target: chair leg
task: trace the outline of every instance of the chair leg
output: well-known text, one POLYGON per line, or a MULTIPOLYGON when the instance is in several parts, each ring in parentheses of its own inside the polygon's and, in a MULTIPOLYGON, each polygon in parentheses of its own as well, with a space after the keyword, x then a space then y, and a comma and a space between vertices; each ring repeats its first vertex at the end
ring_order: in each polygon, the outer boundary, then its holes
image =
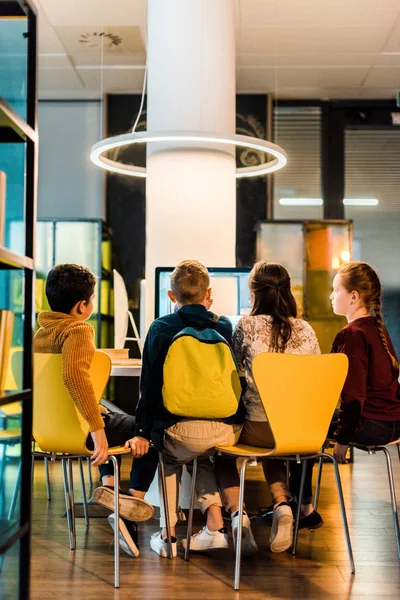
POLYGON ((114 510, 115 520, 114 543, 114 587, 119 589, 120 585, 120 569, 119 571, 120 563, 119 532, 119 468, 117 458, 114 456, 109 456, 109 460, 113 461, 114 473, 114 510))
POLYGON ((35 461, 35 457, 32 453, 31 464, 31 492, 33 498, 34 486, 34 471, 35 461))
POLYGON ((326 458, 332 462, 334 466, 335 475, 337 488, 341 509, 342 518, 345 534, 346 541, 352 575, 355 573, 355 567, 351 543, 346 512, 341 482, 338 464, 336 460, 333 456, 329 454, 324 452, 319 456, 326 458))
POLYGON ((302 471, 301 475, 300 488, 298 497, 297 514, 296 512, 295 526, 292 547, 292 555, 296 555, 296 551, 298 536, 301 506, 303 498, 305 478, 306 475, 307 461, 306 459, 302 459, 302 471))
POLYGON ((394 527, 396 539, 398 556, 400 561, 400 531, 396 497, 394 480, 391 459, 389 450, 385 447, 381 447, 381 448, 385 455, 386 459, 390 491, 392 507, 394 523, 394 527))
POLYGON ((74 550, 76 545, 76 540, 74 539, 72 527, 70 506, 70 502, 69 485, 67 467, 67 459, 61 458, 64 486, 64 490, 66 510, 67 522, 68 526, 69 540, 70 550, 74 550))
POLYGON ((193 515, 195 498, 196 488, 197 466, 197 456, 193 461, 192 477, 191 492, 191 497, 188 520, 186 542, 185 554, 184 558, 186 561, 189 559, 190 547, 190 542, 192 533, 193 515))
POLYGON ((168 506, 168 502, 166 485, 164 465, 163 460, 162 453, 159 453, 159 479, 161 483, 162 492, 162 496, 165 518, 167 534, 168 556, 171 560, 173 558, 172 547, 171 531, 169 515, 168 506))
POLYGON ((71 516, 71 520, 73 536, 75 541, 76 546, 76 533, 75 510, 74 492, 73 471, 73 466, 72 459, 68 459, 69 483, 70 506, 71 516))
POLYGON ((1 444, 0 447, 0 515, 2 516, 5 511, 6 502, 4 481, 6 464, 6 444, 1 444))
POLYGON ((49 470, 48 459, 45 455, 44 460, 45 474, 46 480, 46 484, 47 500, 51 502, 51 488, 49 470))
POLYGON ((17 500, 20 488, 21 477, 22 469, 22 461, 20 461, 20 462, 14 487, 13 494, 11 500, 7 519, 9 520, 13 519, 14 514, 17 500))
POLYGON ((83 506, 84 516, 85 526, 88 527, 89 525, 88 513, 87 508, 87 498, 86 494, 85 483, 82 458, 77 459, 79 463, 80 475, 82 492, 83 506))
POLYGON ((243 523, 244 495, 245 475, 247 464, 249 459, 245 457, 241 466, 240 477, 239 499, 238 520, 238 527, 236 541, 235 571, 234 580, 234 589, 239 591, 240 580, 241 558, 242 535, 243 523))
POLYGON ((317 511, 319 500, 321 482, 322 476, 323 462, 323 458, 321 457, 319 458, 318 469, 317 478, 314 497, 314 504, 313 508, 317 511))
POLYGON ((90 489, 91 490, 93 486, 93 482, 92 475, 90 458, 88 456, 86 459, 88 473, 88 477, 90 489))
POLYGON ((400 443, 397 443, 396 445, 399 459, 400 462, 400 443))

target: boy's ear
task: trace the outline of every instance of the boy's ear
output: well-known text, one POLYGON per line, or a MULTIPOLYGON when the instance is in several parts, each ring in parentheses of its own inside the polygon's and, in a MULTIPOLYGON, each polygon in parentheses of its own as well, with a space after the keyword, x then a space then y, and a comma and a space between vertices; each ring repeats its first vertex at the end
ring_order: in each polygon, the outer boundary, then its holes
POLYGON ((173 290, 170 290, 166 293, 168 293, 168 296, 173 303, 177 303, 177 300, 173 292, 171 291, 173 290))
POLYGON ((82 300, 77 303, 74 308, 77 314, 81 315, 82 314, 83 314, 87 304, 88 303, 84 300, 82 300))
POLYGON ((212 289, 210 286, 207 290, 205 298, 206 301, 210 300, 212 295, 212 289))

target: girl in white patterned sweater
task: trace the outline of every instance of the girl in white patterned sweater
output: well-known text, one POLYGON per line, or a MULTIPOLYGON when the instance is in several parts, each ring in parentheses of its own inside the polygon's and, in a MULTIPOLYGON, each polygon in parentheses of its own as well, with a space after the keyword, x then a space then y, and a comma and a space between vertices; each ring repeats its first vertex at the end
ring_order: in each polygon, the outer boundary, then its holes
MULTIPOLYGON (((307 355, 321 353, 314 329, 303 319, 297 318, 297 306, 290 287, 290 277, 286 269, 281 265, 263 262, 259 262, 254 265, 249 277, 252 305, 251 312, 240 319, 233 334, 233 350, 237 360, 240 375, 246 379, 247 388, 243 398, 246 410, 246 419, 239 442, 253 446, 271 448, 275 445, 272 432, 252 374, 252 363, 255 356, 262 352, 280 352, 307 355)), ((285 465, 283 461, 263 459, 262 463, 265 476, 273 497, 274 506, 270 545, 272 552, 281 552, 289 548, 292 542, 292 531, 293 513, 288 501, 292 498, 287 485, 285 465)), ((312 509, 312 462, 308 460, 300 527, 306 527, 310 519, 314 527, 322 526, 322 518, 312 509)), ((236 467, 229 459, 222 457, 215 462, 219 480, 232 477, 230 485, 234 485, 236 467)), ((301 466, 291 462, 290 488, 298 491, 300 484, 301 466)))

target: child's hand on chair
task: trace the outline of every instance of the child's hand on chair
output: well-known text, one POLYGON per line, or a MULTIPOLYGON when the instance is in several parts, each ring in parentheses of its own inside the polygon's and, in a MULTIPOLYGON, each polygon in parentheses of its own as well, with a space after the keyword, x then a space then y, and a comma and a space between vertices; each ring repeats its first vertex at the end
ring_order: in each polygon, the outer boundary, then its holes
POLYGON ((104 428, 95 431, 90 433, 93 440, 94 446, 94 450, 91 459, 93 466, 98 466, 104 463, 108 458, 108 443, 104 428))
POLYGON ((127 440, 124 447, 127 449, 130 448, 132 453, 133 457, 137 458, 141 457, 148 452, 150 444, 149 440, 146 439, 139 436, 135 436, 134 438, 127 440))

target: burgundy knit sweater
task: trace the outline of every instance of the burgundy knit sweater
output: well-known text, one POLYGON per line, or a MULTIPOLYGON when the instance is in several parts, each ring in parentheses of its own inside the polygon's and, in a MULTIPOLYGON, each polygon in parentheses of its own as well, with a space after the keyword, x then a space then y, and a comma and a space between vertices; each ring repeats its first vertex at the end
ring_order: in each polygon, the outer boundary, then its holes
MULTIPOLYGON (((399 372, 393 375, 391 362, 379 336, 374 317, 362 317, 347 324, 337 335, 333 343, 332 352, 347 354, 349 361, 349 371, 342 392, 338 427, 334 435, 338 443, 347 444, 351 441, 357 429, 360 417, 383 421, 395 421, 400 420, 400 388, 398 380, 399 372)), ((389 350, 396 355, 389 335, 385 329, 389 350)))

